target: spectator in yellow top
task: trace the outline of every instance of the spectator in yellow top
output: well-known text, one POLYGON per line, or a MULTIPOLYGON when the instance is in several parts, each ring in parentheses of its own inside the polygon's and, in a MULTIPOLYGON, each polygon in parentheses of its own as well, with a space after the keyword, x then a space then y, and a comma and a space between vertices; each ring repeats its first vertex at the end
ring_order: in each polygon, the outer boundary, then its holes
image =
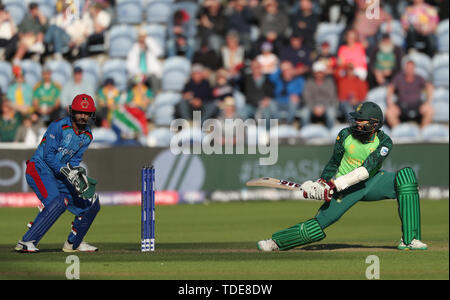
POLYGON ((25 82, 23 70, 18 66, 13 66, 13 73, 15 77, 15 83, 14 83, 8 87, 7 98, 12 102, 13 108, 22 114, 22 115, 26 115, 32 112, 33 109, 32 104, 32 87, 25 82))
POLYGON ((107 78, 104 83, 103 87, 99 89, 97 98, 98 104, 99 113, 98 115, 99 121, 102 127, 110 127, 111 122, 113 113, 114 110, 118 108, 121 96, 120 90, 116 87, 115 82, 113 78, 107 78))

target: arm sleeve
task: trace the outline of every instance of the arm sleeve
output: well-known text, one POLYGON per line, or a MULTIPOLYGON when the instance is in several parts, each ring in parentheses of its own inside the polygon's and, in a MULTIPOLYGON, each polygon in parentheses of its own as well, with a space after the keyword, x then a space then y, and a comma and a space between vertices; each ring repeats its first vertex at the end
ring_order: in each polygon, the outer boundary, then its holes
POLYGON ((46 142, 44 146, 43 153, 43 157, 44 161, 52 170, 55 174, 59 174, 59 171, 64 164, 61 162, 59 157, 57 156, 58 152, 58 148, 59 142, 62 137, 61 127, 55 122, 50 125, 47 131, 46 136, 46 142))
POLYGON ((344 128, 346 129, 341 130, 338 135, 336 139, 336 141, 331 159, 329 161, 324 168, 320 177, 321 178, 327 181, 328 181, 336 174, 345 151, 343 144, 343 143, 345 139, 349 134, 349 132, 348 128, 344 128))
POLYGON ((385 132, 380 131, 378 136, 380 140, 380 142, 376 150, 371 153, 364 162, 362 166, 366 168, 370 175, 371 174, 376 171, 380 168, 382 164, 389 154, 393 146, 392 141, 389 136, 384 133, 385 132))

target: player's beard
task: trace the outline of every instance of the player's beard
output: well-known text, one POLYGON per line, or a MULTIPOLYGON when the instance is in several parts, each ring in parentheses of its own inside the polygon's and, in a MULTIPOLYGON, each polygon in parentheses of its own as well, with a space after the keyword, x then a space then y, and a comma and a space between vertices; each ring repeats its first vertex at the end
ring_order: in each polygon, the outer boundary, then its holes
POLYGON ((367 124, 369 126, 360 126, 353 122, 352 121, 350 129, 352 136, 361 142, 364 143, 368 142, 372 137, 373 135, 377 130, 377 125, 367 124))
POLYGON ((86 127, 88 123, 88 118, 78 117, 75 116, 74 119, 74 121, 77 127, 77 129, 81 131, 85 130, 86 127))
POLYGON ((363 143, 365 143, 369 141, 373 134, 373 132, 364 132, 358 131, 354 130, 356 131, 352 131, 352 136, 358 140, 363 143))

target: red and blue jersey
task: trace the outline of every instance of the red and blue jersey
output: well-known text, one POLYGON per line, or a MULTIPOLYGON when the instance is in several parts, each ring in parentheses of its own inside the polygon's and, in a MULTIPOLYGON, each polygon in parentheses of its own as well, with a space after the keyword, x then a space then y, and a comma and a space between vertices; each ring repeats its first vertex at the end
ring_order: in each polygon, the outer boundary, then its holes
POLYGON ((59 174, 59 170, 69 162, 72 166, 77 166, 81 163, 84 152, 86 151, 93 138, 92 133, 87 125, 84 131, 77 133, 73 128, 70 116, 57 120, 50 124, 38 147, 30 161, 37 162, 49 168, 55 175, 59 174))

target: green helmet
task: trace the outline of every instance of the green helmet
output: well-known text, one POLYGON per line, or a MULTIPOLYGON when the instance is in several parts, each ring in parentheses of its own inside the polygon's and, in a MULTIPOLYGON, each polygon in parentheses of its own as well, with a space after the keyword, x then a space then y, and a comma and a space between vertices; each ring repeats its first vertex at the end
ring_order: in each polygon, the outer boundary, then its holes
POLYGON ((383 118, 383 113, 380 107, 374 102, 367 101, 362 103, 357 106, 355 112, 351 112, 350 115, 352 117, 351 122, 351 127, 352 135, 362 141, 368 140, 372 135, 374 133, 378 131, 382 127, 384 119, 383 118), (362 128, 355 122, 358 121, 370 121, 362 128))

